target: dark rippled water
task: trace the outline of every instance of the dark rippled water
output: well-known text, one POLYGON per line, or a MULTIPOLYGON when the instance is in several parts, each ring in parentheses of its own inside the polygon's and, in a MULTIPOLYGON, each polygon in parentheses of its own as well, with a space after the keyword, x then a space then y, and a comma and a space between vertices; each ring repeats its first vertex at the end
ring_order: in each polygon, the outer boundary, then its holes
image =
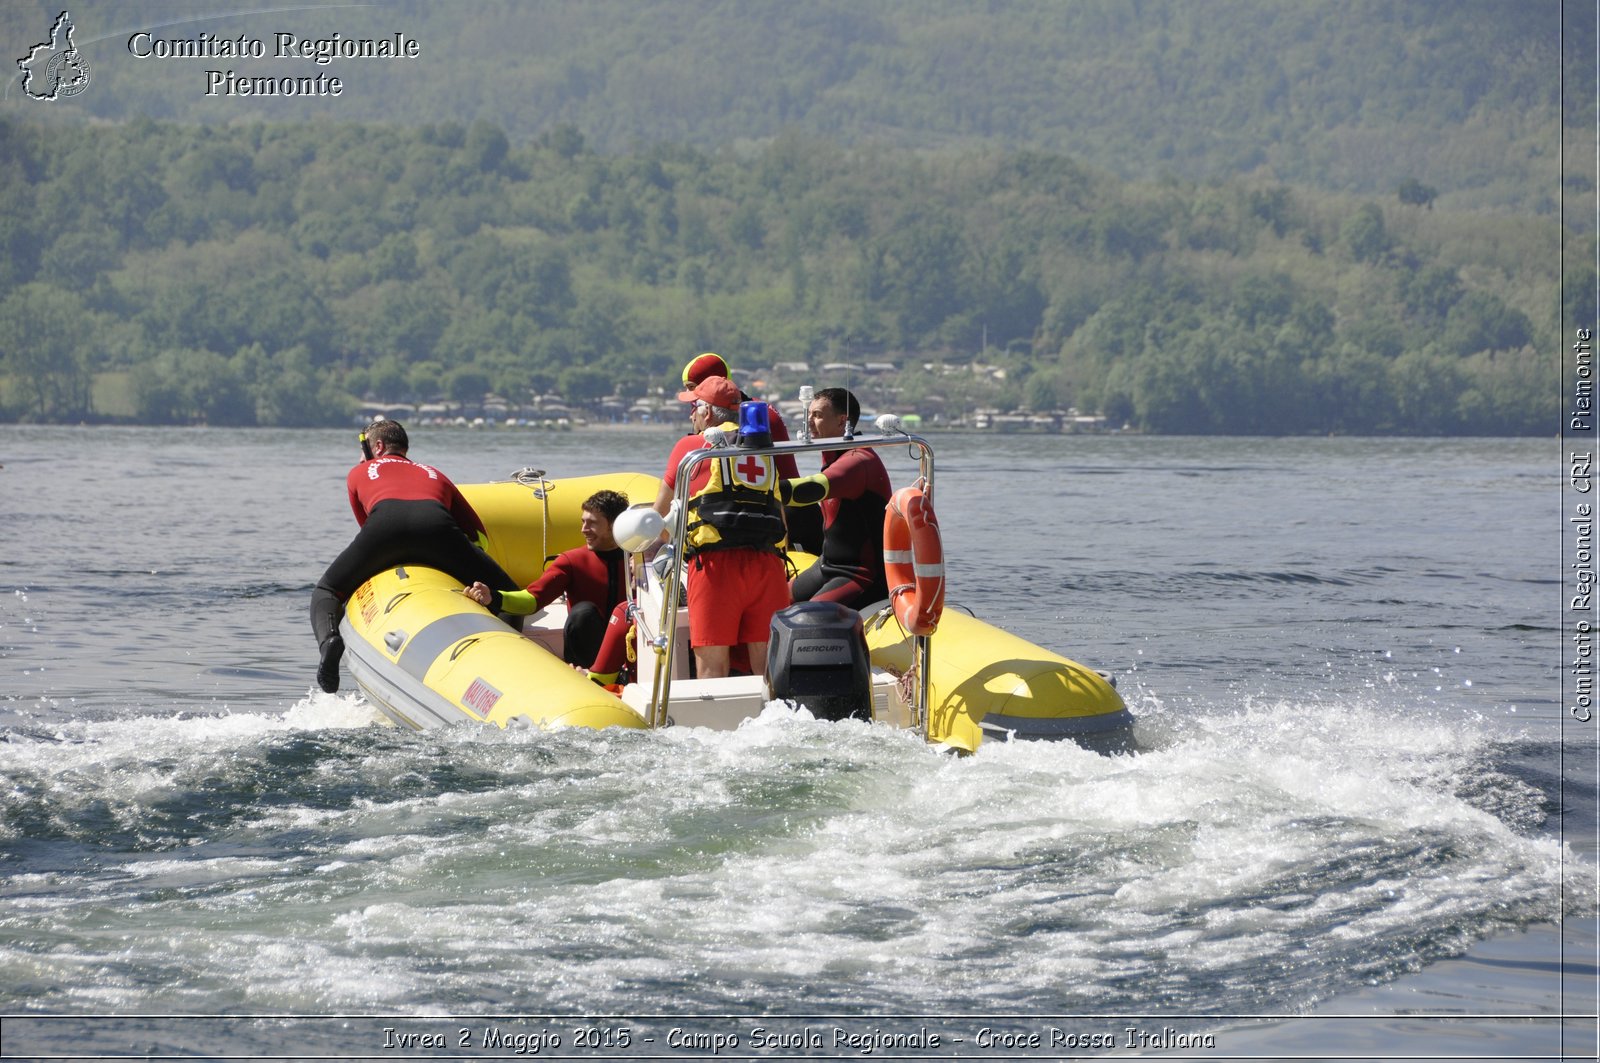
MULTIPOLYGON (((49 1053, 387 1056, 515 1054, 742 1058, 798 1055, 1073 1057, 1151 1051, 1332 1058, 1594 1054, 1595 736, 1561 712, 1560 459, 1553 441, 1202 440, 938 437, 938 499, 956 602, 987 619, 1114 674, 1138 719, 1135 753, 1108 757, 1070 745, 995 745, 954 760, 886 728, 820 724, 776 706, 737 733, 401 732, 377 727, 359 696, 312 693, 309 585, 353 531, 341 484, 354 446, 349 433, 0 428, 0 1005, 6 1058, 49 1053)), ((559 476, 663 464, 670 435, 416 430, 413 452, 467 482, 536 464, 559 476)))

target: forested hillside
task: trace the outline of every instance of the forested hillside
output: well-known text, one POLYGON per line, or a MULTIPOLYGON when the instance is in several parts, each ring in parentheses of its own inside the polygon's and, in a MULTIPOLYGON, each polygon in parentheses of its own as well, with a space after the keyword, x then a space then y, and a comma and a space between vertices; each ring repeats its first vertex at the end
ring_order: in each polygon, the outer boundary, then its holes
MULTIPOLYGON (((329 72, 347 82, 342 97, 272 100, 252 115, 273 120, 417 124, 487 120, 520 147, 564 124, 581 129, 591 149, 627 155, 661 143, 709 149, 762 142, 790 129, 845 145, 962 152, 1025 150, 1065 155, 1120 177, 1201 181, 1239 176, 1363 195, 1387 195, 1409 178, 1438 191, 1440 205, 1553 213, 1559 194, 1563 115, 1569 150, 1578 158, 1594 159, 1594 7, 1585 0, 675 0, 480 0, 468 3, 403 2, 210 9, 175 3, 83 0, 70 6, 96 86, 48 119, 240 121, 240 99, 205 95, 204 70, 227 67, 242 75, 329 72), (142 28, 159 40, 291 31, 304 37, 408 34, 421 48, 415 61, 338 61, 319 67, 300 59, 139 59, 130 54, 129 37, 142 28)), ((0 36, 16 54, 42 34, 62 8, 55 0, 13 0, 0 6, 0 36)))
MULTIPOLYGON (((953 421, 977 410, 1103 412, 1110 422, 1158 432, 1553 432, 1563 328, 1594 321, 1594 210, 1595 179, 1594 7, 1569 0, 992 0, 556 0, 308 5, 237 12, 88 0, 72 7, 73 39, 94 80, 71 100, 29 101, 13 76, 0 107, 0 416, 33 420, 135 419, 162 423, 317 424, 345 421, 360 400, 470 403, 556 393, 579 404, 659 390, 691 352, 718 349, 741 368, 770 367, 838 363, 895 367, 858 383, 875 404, 953 421), (281 30, 309 38, 406 37, 414 59, 184 56, 184 48, 273 38, 281 30), (249 76, 337 75, 340 97, 207 96, 208 69, 249 76)), ((0 34, 19 55, 51 32, 60 7, 30 0, 0 5, 0 34)))
MULTIPOLYGON (((559 391, 576 403, 670 384, 687 354, 717 349, 739 366, 878 360, 899 366, 877 398, 888 407, 954 416, 982 405, 1035 411, 1074 406, 1159 432, 1549 432, 1556 423, 1561 238, 1555 218, 1447 209, 1413 186, 1359 198, 1258 179, 1125 181, 1067 156, 1037 151, 912 153, 787 133, 756 149, 709 151, 669 144, 621 155, 592 152, 581 130, 560 126, 522 147, 489 121, 403 127, 312 123, 196 127, 140 120, 111 126, 0 124, 0 330, 7 417, 72 421, 118 413, 161 423, 338 424, 361 397, 418 401, 559 391), (1004 375, 965 369, 984 356, 1004 375)), ((1593 320, 1592 275, 1569 285, 1589 298, 1569 313, 1593 320)), ((1568 240, 1572 262, 1594 261, 1592 237, 1568 240)))

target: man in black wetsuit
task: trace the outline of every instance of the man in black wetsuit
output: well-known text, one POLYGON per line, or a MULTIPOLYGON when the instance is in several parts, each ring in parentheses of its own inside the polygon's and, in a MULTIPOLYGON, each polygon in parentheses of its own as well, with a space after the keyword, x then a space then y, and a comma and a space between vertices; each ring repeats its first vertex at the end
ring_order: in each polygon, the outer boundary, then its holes
POLYGON ((453 483, 437 470, 408 459, 408 435, 398 422, 380 419, 362 434, 364 457, 346 476, 350 504, 361 530, 325 571, 313 590, 310 607, 311 621, 319 646, 318 686, 327 693, 339 690, 339 664, 345 647, 337 625, 343 605, 362 583, 386 569, 407 563, 436 568, 467 585, 480 581, 497 590, 519 590, 517 584, 481 547, 487 540, 483 522, 453 483))
MULTIPOLYGON (((886 507, 893 492, 888 472, 874 449, 859 448, 841 451, 823 451, 820 474, 784 482, 784 493, 791 506, 820 504, 824 527, 821 559, 790 582, 793 601, 830 600, 857 609, 888 597, 883 560, 883 529, 886 507)), ((845 388, 826 388, 816 394, 807 413, 813 439, 842 438, 847 423, 853 432, 861 411, 857 399, 845 388)))

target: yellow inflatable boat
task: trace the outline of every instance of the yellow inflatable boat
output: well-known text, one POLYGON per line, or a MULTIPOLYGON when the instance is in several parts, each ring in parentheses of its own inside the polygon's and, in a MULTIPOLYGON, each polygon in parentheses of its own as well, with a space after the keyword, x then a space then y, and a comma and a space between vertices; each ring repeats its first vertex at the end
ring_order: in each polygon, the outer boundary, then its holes
MULTIPOLYGON (((834 702, 804 695, 798 673, 816 674, 824 682, 853 673, 858 708, 848 714, 918 731, 934 743, 970 753, 987 738, 1053 739, 1125 733, 1133 720, 1107 676, 954 609, 941 611, 943 559, 920 556, 938 545, 923 529, 913 529, 912 549, 891 552, 886 569, 906 580, 891 599, 827 629, 780 629, 776 618, 767 678, 749 676, 697 680, 691 675, 686 610, 679 604, 682 569, 671 546, 657 551, 656 535, 635 555, 630 582, 636 624, 632 635, 637 677, 617 693, 597 685, 560 660, 565 607, 559 602, 529 617, 521 634, 462 594, 462 585, 437 570, 411 565, 385 571, 361 586, 348 603, 342 625, 348 669, 369 700, 392 722, 415 729, 467 721, 501 726, 652 728, 677 725, 732 729, 778 697, 811 707, 834 702), (787 653, 806 652, 806 667, 789 668, 787 653), (844 662, 820 672, 809 664, 822 659, 844 662), (867 661, 848 665, 853 642, 867 661)), ((528 468, 501 482, 461 486, 489 530, 489 551, 518 583, 530 583, 558 553, 584 545, 579 526, 582 502, 600 488, 618 490, 638 506, 654 501, 661 481, 636 473, 556 479, 528 468)), ((926 441, 888 426, 883 435, 782 443, 750 450, 808 452, 864 446, 912 445, 920 451, 930 517, 934 458, 926 441)), ((689 467, 718 453, 707 448, 689 456, 677 479, 686 486, 689 467)), ((653 532, 661 523, 640 509, 637 522, 653 532)), ((675 525, 665 529, 682 542, 682 503, 675 525)), ((801 571, 813 558, 796 552, 790 560, 801 571)))

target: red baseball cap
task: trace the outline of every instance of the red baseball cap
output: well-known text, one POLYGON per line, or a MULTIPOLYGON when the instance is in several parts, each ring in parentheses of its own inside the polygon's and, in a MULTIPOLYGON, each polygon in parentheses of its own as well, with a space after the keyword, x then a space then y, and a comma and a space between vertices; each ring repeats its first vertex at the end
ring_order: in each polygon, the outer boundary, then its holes
POLYGON ((720 376, 709 376, 689 390, 678 393, 678 400, 685 402, 691 402, 699 399, 728 410, 737 410, 741 401, 741 394, 738 388, 727 378, 720 376))
POLYGON ((683 385, 687 388, 692 388, 710 376, 732 377, 726 362, 719 354, 709 352, 698 355, 685 366, 682 379, 683 385))

